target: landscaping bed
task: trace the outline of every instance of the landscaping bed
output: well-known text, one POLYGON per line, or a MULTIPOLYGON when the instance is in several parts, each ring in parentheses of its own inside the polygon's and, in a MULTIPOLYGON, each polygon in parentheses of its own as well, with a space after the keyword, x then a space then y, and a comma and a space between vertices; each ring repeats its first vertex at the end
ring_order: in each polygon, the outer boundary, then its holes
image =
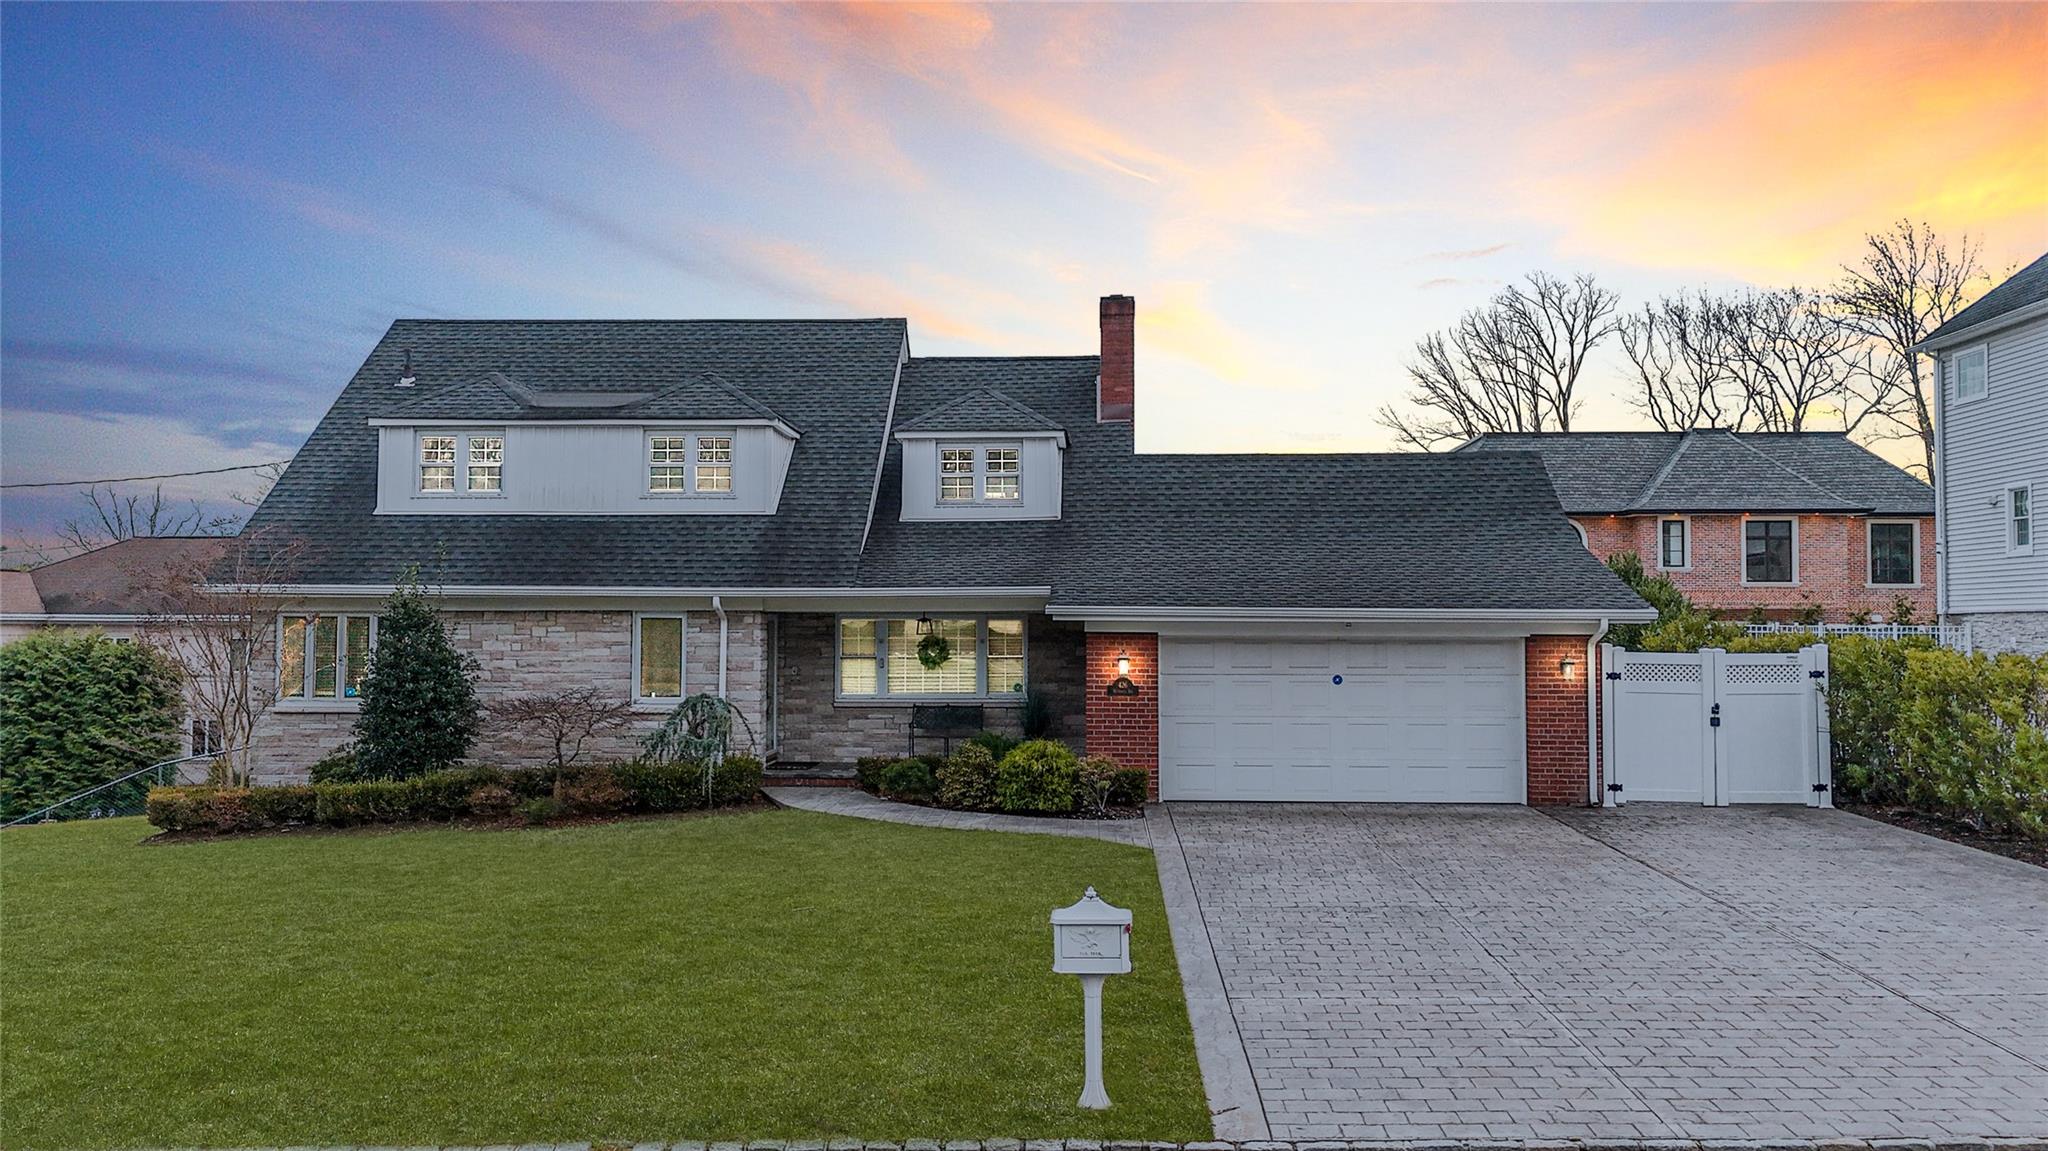
POLYGON ((938 830, 773 810, 486 834, 437 827, 364 835, 262 835, 136 849, 148 826, 132 818, 12 829, 0 841, 6 1027, 0 1033, 0 1142, 17 1149, 160 1146, 477 1145, 578 1141, 1048 1137, 1186 1141, 1209 1137, 1207 1111, 1151 853, 1095 840, 938 830), (1048 914, 1090 885, 1135 912, 1134 973, 1111 980, 1104 999, 1108 1113, 1080 1112, 1081 998, 1075 979, 1051 974, 1048 914))
POLYGON ((945 756, 866 757, 857 762, 855 781, 862 790, 896 801, 953 810, 1076 819, 1142 819, 1148 781, 1143 769, 1126 768, 1105 757, 1080 758, 1062 742, 1046 738, 1018 741, 1000 733, 984 731, 945 756))
POLYGON ((2048 841, 1986 831, 1961 821, 1906 807, 1858 804, 1841 804, 1842 809, 1872 819, 2048 869, 2048 841))

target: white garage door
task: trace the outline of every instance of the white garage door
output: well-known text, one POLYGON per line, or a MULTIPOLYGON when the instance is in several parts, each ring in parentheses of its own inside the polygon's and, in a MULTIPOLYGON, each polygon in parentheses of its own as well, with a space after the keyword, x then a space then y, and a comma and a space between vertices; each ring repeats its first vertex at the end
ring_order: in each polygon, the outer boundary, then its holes
POLYGON ((1522 643, 1518 641, 1452 643, 1212 640, 1161 637, 1161 791, 1164 799, 1325 801, 1524 802, 1525 795, 1522 643))

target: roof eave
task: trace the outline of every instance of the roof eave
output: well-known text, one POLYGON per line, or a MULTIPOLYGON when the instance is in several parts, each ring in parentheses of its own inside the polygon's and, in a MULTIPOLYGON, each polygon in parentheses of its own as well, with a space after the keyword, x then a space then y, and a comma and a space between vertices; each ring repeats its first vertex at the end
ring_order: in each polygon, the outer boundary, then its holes
POLYGON ((1949 333, 1947 324, 1913 346, 1911 350, 1929 354, 1962 344, 1976 341, 2004 328, 2048 316, 2048 299, 2043 299, 1998 314, 1949 333))

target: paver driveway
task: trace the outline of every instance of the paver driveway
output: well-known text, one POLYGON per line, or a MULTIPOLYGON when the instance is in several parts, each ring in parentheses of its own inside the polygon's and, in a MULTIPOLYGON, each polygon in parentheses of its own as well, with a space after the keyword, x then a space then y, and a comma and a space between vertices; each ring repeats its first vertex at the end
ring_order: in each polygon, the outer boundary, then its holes
POLYGON ((1549 813, 1520 808, 1168 804, 1271 1132, 1276 1138, 1792 1138, 2048 1135, 2048 872, 1841 813, 1803 809, 1711 809, 1651 806, 1549 813))

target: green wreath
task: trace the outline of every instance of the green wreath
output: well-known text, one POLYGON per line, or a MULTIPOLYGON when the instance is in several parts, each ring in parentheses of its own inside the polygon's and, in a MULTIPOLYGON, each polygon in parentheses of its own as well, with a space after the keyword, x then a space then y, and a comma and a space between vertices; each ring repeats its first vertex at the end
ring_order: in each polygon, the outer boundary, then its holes
POLYGON ((937 670, 944 666, 951 658, 950 642, 941 634, 934 632, 925 636, 918 642, 917 655, 920 663, 926 670, 937 670))

